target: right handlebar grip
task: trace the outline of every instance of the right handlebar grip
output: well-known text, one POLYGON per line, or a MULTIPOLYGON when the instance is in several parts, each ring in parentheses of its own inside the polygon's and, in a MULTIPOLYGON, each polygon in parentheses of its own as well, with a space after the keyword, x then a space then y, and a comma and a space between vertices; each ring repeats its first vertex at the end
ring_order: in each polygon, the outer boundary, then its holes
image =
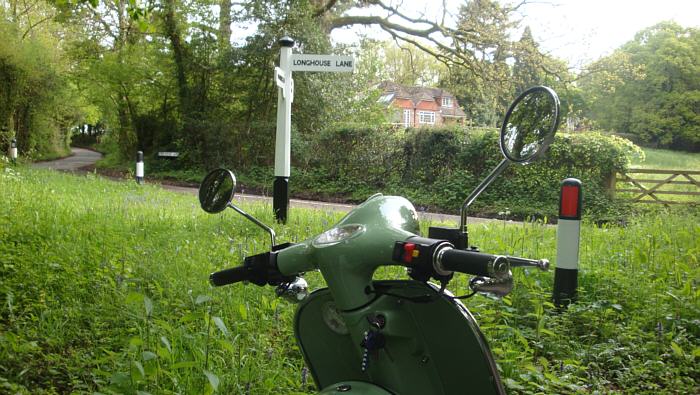
POLYGON ((479 276, 493 277, 493 276, 506 273, 510 270, 507 258, 500 256, 472 251, 468 251, 451 248, 445 248, 440 255, 439 262, 442 268, 446 270, 464 273, 479 276))
POLYGON ((221 286, 231 284, 238 282, 244 281, 249 279, 249 269, 244 266, 240 266, 216 272, 211 273, 209 279, 211 285, 216 286, 221 286))

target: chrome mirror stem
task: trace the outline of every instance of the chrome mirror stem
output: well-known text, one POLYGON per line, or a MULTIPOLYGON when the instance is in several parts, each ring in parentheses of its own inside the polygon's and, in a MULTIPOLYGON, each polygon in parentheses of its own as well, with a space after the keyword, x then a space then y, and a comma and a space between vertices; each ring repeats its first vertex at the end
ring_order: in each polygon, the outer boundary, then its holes
POLYGON ((503 159, 479 185, 472 192, 465 200, 462 206, 460 216, 460 224, 459 228, 462 233, 467 233, 467 209, 473 202, 510 164, 509 159, 503 159))

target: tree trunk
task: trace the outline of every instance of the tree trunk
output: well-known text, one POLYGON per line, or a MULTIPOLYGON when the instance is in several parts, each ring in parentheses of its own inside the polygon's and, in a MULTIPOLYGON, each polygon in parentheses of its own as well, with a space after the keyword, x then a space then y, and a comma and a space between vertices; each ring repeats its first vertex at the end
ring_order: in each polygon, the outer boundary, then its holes
POLYGON ((185 59, 185 50, 178 24, 175 15, 175 0, 164 0, 164 6, 165 10, 164 19, 166 34, 171 44, 173 52, 173 56, 176 68, 176 78, 181 108, 184 114, 187 112, 189 95, 189 88, 187 83, 185 59))
POLYGON ((180 106, 183 122, 181 133, 182 140, 186 145, 185 149, 191 162, 201 164, 203 159, 201 151, 202 140, 201 129, 198 120, 202 115, 195 110, 204 104, 199 100, 194 100, 188 81, 188 69, 187 64, 188 60, 186 43, 182 38, 179 25, 176 16, 176 8, 175 0, 164 0, 164 7, 165 12, 163 16, 166 34, 171 44, 173 52, 173 58, 176 70, 176 80, 178 87, 178 91, 180 106))
POLYGON ((232 7, 231 0, 221 0, 220 4, 219 27, 219 47, 222 53, 228 53, 231 48, 231 22, 232 24, 231 9, 232 7))

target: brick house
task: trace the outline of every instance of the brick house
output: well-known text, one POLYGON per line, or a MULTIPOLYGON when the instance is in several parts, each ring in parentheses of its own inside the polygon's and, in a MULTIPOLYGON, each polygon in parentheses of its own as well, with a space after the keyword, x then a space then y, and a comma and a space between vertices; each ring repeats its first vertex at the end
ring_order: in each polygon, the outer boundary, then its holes
POLYGON ((387 106, 392 112, 390 116, 392 124, 407 127, 425 127, 455 124, 463 124, 466 119, 466 115, 460 107, 454 95, 444 89, 401 85, 391 82, 383 82, 377 87, 383 91, 379 101, 387 106))

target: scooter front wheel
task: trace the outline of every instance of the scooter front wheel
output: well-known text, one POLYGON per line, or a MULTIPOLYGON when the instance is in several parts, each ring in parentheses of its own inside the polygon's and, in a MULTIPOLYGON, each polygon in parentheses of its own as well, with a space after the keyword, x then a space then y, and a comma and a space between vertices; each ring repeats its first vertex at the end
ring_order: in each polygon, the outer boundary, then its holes
POLYGON ((344 381, 342 382, 334 383, 323 389, 318 395, 361 395, 392 395, 392 393, 382 388, 371 383, 355 381, 344 381))

